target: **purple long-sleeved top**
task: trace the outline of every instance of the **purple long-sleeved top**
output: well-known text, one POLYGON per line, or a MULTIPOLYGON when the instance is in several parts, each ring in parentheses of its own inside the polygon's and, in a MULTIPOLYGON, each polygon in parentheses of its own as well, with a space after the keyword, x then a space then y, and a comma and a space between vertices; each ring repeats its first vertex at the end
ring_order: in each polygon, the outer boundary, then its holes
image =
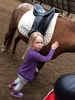
POLYGON ((54 53, 54 51, 55 50, 51 49, 47 56, 45 56, 41 55, 38 51, 36 51, 31 48, 30 48, 27 53, 25 59, 23 63, 20 67, 18 73, 22 76, 29 81, 32 81, 34 77, 35 70, 37 66, 38 62, 47 62, 51 60, 54 53))

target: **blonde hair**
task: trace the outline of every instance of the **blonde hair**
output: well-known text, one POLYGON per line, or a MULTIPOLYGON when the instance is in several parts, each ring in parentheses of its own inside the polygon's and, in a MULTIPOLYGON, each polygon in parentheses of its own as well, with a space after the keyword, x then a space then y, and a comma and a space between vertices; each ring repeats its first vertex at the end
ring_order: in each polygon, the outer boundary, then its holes
POLYGON ((30 37, 29 40, 28 45, 29 43, 29 46, 31 41, 33 43, 38 36, 41 36, 43 39, 44 41, 44 39, 43 35, 39 32, 33 32, 30 37))
POLYGON ((23 59, 24 59, 27 52, 31 46, 31 42, 34 43, 35 39, 39 36, 41 36, 43 39, 44 41, 44 39, 43 35, 39 32, 33 32, 30 37, 29 40, 27 49, 25 53, 22 58, 23 59))

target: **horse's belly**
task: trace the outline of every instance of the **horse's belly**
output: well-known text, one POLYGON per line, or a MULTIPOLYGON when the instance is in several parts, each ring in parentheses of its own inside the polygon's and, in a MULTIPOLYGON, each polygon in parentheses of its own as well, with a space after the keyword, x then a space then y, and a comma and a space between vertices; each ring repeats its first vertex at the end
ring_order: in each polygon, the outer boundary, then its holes
POLYGON ((35 19, 35 16, 33 14, 33 9, 29 11, 24 14, 20 20, 18 25, 18 29, 20 33, 24 36, 28 38, 28 34, 31 29, 33 23, 35 19))

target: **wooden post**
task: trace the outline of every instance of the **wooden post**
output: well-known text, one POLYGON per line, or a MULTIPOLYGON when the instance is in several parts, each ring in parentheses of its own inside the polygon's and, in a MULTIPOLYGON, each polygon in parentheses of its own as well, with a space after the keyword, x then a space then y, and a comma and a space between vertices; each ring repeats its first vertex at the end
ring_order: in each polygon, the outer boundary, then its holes
POLYGON ((58 0, 56 0, 57 6, 58 9, 59 7, 58 0))
POLYGON ((67 7, 68 11, 67 17, 70 13, 70 0, 67 0, 67 6, 68 8, 67 7))
POLYGON ((51 8, 53 7, 53 3, 52 0, 50 0, 50 4, 51 8))
POLYGON ((62 0, 62 1, 63 11, 64 9, 64 0, 62 0))

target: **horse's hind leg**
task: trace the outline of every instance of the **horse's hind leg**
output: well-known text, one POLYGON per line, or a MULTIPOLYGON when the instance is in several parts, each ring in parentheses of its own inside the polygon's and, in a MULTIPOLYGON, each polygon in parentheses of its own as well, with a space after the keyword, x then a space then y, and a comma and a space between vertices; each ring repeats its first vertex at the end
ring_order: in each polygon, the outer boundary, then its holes
POLYGON ((15 38, 14 46, 13 47, 12 54, 15 54, 16 47, 18 43, 21 39, 19 35, 15 38))
POLYGON ((16 24, 13 13, 10 21, 9 28, 9 29, 5 36, 4 41, 4 45, 3 43, 1 51, 7 51, 9 48, 12 42, 12 40, 14 36, 14 34, 17 28, 15 27, 17 27, 16 24))

